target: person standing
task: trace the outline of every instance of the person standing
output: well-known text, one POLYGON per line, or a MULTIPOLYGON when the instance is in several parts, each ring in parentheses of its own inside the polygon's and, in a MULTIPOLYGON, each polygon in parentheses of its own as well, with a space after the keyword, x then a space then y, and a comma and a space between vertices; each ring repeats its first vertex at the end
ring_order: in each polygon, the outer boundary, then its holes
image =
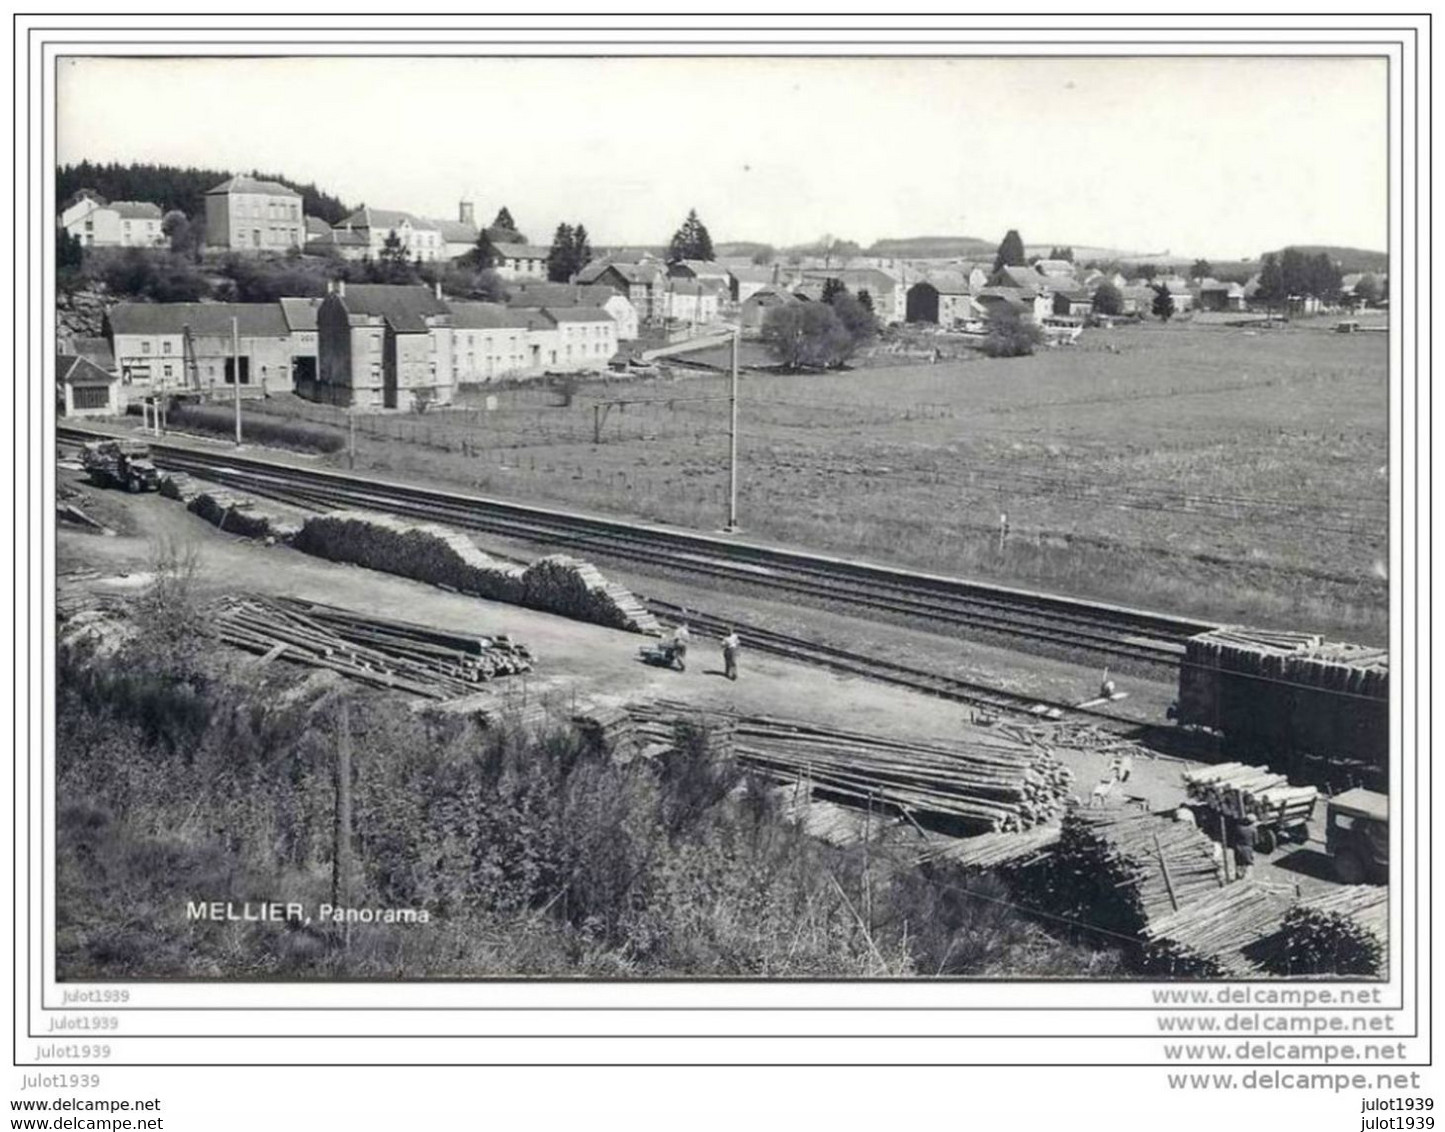
POLYGON ((737 662, 740 645, 740 639, 734 629, 730 629, 728 633, 722 640, 722 646, 726 677, 730 680, 737 680, 737 662))
POLYGON ((672 635, 671 642, 672 659, 679 671, 685 671, 685 661, 688 645, 690 641, 690 632, 686 623, 679 625, 672 635))
POLYGON ((1249 879, 1253 871, 1256 847, 1256 825, 1252 816, 1246 815, 1238 824, 1235 831, 1235 847, 1236 879, 1241 880, 1249 879))

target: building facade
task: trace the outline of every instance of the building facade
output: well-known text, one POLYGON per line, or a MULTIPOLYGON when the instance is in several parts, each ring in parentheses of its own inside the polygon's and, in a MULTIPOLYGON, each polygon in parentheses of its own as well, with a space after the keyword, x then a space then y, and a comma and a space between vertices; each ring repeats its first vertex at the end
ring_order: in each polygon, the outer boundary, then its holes
POLYGON ((238 175, 208 191, 205 197, 206 218, 205 241, 208 248, 237 251, 282 253, 292 248, 300 248, 307 242, 301 195, 281 184, 238 175))
POLYGON ((498 275, 507 280, 547 280, 547 260, 551 249, 530 245, 507 243, 499 243, 494 245, 497 258, 494 267, 498 275))
POLYGON ((84 247, 162 247, 166 241, 161 228, 163 215, 159 206, 150 202, 127 201, 106 202, 95 196, 82 196, 60 215, 60 226, 69 234, 78 238, 84 247))
POLYGON ((240 391, 246 397, 294 390, 291 337, 278 303, 120 303, 107 312, 106 326, 122 387, 133 387, 138 393, 197 393, 208 396, 233 390, 238 366, 240 391))
POLYGON ((450 404, 454 395, 451 314, 439 294, 423 286, 366 285, 338 283, 335 290, 323 300, 317 314, 318 351, 316 380, 297 390, 303 395, 322 402, 371 410, 418 409, 430 404, 450 404))
POLYGON ((59 416, 75 418, 114 416, 124 411, 119 396, 119 382, 115 375, 101 368, 86 358, 77 355, 59 354, 57 358, 56 395, 57 409, 59 416))

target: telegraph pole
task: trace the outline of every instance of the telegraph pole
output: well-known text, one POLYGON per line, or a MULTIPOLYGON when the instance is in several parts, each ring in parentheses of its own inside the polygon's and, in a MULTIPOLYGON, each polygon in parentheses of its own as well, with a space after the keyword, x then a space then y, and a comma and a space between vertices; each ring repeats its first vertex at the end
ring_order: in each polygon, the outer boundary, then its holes
POLYGON ((737 513, 737 471, 738 457, 737 440, 740 328, 735 328, 733 333, 731 355, 730 410, 730 446, 728 531, 738 530, 737 513))
POLYGON ((233 316, 232 320, 233 328, 233 382, 235 433, 235 443, 238 448, 242 446, 242 424, 240 386, 241 378, 241 362, 239 346, 238 318, 233 316))

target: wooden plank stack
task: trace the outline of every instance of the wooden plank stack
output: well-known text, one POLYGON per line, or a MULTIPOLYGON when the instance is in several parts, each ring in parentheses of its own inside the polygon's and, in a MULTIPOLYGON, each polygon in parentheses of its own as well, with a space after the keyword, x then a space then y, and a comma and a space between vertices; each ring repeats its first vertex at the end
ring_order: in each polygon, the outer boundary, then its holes
POLYGON ((1056 825, 1044 825, 1026 831, 991 833, 949 841, 940 847, 934 847, 919 857, 919 863, 950 862, 968 870, 979 871, 1027 866, 1042 861, 1050 855, 1061 837, 1061 828, 1056 825))
POLYGON ((637 724, 631 712, 625 706, 605 705, 592 705, 576 712, 571 717, 572 723, 589 747, 596 752, 607 755, 620 762, 628 762, 638 754, 639 736, 637 724))
POLYGON ((1195 826, 1150 813, 1116 810, 1093 810, 1073 806, 1064 817, 1061 835, 1052 853, 1046 899, 1060 914, 1111 933, 1138 937, 1152 921, 1210 895, 1221 887, 1220 870, 1215 858, 1215 844, 1195 826))
POLYGON ((1208 893, 1175 911, 1156 917, 1143 928, 1142 968, 1148 973, 1166 977, 1211 978, 1259 977, 1258 949, 1277 934, 1291 902, 1260 884, 1245 879, 1208 893))
POLYGON ((1182 775, 1188 800, 1237 819, 1248 815, 1262 821, 1277 822, 1283 827, 1297 824, 1310 816, 1318 798, 1318 788, 1290 786, 1287 776, 1271 772, 1268 768, 1237 763, 1227 763, 1186 770, 1182 775))
POLYGON ((474 692, 477 684, 530 670, 533 660, 527 648, 504 635, 493 637, 462 634, 369 615, 299 599, 252 597, 230 600, 215 611, 214 622, 219 640, 272 660, 281 659, 332 670, 362 682, 439 701, 474 692))
POLYGON ((1178 708, 1180 722, 1212 728, 1233 740, 1260 745, 1284 761, 1291 752, 1309 753, 1323 760, 1353 764, 1361 761, 1382 776, 1388 768, 1389 655, 1385 649, 1325 641, 1314 635, 1224 627, 1189 639, 1181 669, 1178 708))
POLYGON ((1339 888, 1298 903, 1284 916, 1275 966, 1278 973, 1295 976, 1309 974, 1386 976, 1388 963, 1389 897, 1386 887, 1362 885, 1339 888))
POLYGON ((544 558, 526 568, 485 555, 465 533, 436 524, 412 522, 385 515, 356 511, 341 511, 307 518, 292 544, 302 551, 337 561, 344 561, 489 599, 533 608, 628 631, 657 635, 662 630, 654 617, 626 588, 609 581, 591 564, 560 555, 544 558))

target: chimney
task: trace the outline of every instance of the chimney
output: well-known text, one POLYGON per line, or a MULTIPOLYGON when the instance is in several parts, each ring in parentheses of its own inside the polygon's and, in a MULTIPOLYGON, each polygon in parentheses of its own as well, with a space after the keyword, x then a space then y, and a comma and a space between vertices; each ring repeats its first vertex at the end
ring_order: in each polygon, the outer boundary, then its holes
POLYGON ((474 205, 472 201, 463 200, 459 202, 459 221, 464 224, 475 226, 474 215, 474 205))

